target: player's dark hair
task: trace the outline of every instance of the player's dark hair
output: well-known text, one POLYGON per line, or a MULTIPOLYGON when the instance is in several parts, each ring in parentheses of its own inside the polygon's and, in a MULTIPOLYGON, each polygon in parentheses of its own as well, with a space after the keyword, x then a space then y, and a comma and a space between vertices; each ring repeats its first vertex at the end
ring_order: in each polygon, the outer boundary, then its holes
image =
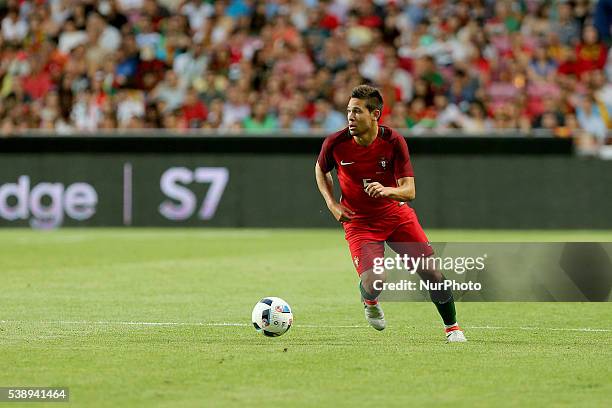
POLYGON ((375 110, 378 110, 382 112, 383 106, 383 100, 382 95, 378 89, 369 85, 360 85, 352 89, 351 97, 363 100, 367 101, 366 102, 365 107, 371 112, 375 110))

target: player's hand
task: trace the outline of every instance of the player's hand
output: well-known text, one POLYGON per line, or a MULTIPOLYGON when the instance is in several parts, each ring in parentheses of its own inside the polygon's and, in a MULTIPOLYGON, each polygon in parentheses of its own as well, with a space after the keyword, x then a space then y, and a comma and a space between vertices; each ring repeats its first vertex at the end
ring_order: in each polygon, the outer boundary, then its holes
POLYGON ((329 210, 333 215, 336 220, 340 222, 346 222, 350 221, 355 212, 347 208, 339 203, 334 203, 329 206, 329 210))
POLYGON ((365 189, 365 192, 370 196, 374 198, 383 198, 387 197, 391 194, 391 190, 393 190, 389 187, 386 187, 381 184, 377 182, 371 182, 373 183, 369 183, 365 189))

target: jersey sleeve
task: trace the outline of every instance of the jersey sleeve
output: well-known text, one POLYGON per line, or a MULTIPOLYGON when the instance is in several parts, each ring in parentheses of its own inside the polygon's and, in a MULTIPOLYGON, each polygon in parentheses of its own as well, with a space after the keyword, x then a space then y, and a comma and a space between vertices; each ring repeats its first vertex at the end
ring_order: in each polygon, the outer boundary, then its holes
POLYGON ((395 178, 398 179, 405 177, 414 177, 414 174, 410 159, 408 148, 407 144, 403 136, 396 134, 394 139, 395 141, 395 149, 394 172, 395 178))
POLYGON ((332 170, 336 167, 335 161, 333 157, 333 145, 331 141, 332 139, 331 137, 327 137, 324 141, 317 161, 321 169, 325 174, 332 170))

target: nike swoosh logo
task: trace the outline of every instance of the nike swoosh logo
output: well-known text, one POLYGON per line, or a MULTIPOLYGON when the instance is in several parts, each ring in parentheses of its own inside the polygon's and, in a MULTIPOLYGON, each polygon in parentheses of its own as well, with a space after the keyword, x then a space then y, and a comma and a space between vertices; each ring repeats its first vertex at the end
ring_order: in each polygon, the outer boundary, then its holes
POLYGON ((347 162, 341 161, 340 165, 341 164, 342 166, 351 165, 349 164, 353 164, 356 162, 347 162))

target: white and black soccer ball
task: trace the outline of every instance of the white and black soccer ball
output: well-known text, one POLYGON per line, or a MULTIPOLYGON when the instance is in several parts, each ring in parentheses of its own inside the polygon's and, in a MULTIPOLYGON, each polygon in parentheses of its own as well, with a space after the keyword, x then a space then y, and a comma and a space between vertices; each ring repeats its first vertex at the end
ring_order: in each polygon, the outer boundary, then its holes
POLYGON ((276 297, 265 297, 255 305, 252 314, 252 322, 255 328, 258 332, 262 332, 265 336, 272 337, 280 336, 289 330, 293 322, 293 315, 290 306, 283 299, 276 297))

